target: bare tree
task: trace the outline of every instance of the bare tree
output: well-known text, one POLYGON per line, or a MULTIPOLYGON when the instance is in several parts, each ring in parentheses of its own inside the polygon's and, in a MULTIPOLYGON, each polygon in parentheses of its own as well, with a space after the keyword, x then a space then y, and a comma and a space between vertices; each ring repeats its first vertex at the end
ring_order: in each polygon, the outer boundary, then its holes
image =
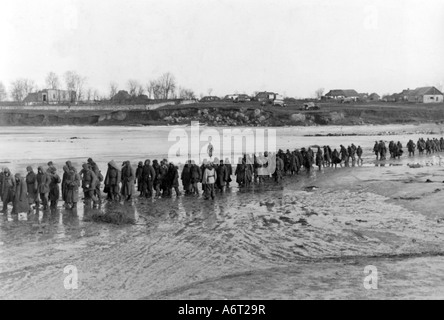
POLYGON ((59 77, 53 72, 49 72, 45 80, 46 85, 48 89, 58 89, 60 88, 60 84, 59 77))
POLYGON ((195 93, 190 89, 180 88, 179 91, 179 97, 180 99, 191 100, 195 99, 195 93))
POLYGON ((210 88, 207 90, 208 96, 211 96, 213 91, 213 90, 214 89, 210 88))
POLYGON ((137 91, 137 96, 140 96, 144 94, 145 93, 145 89, 144 89, 143 85, 141 85, 139 84, 136 91, 137 91))
POLYGON ((98 90, 94 90, 93 93, 93 99, 94 101, 99 100, 100 100, 99 98, 99 94, 98 90))
POLYGON ((137 95, 137 90, 140 85, 138 81, 133 79, 130 79, 128 82, 128 92, 132 97, 136 97, 137 95))
POLYGON ((7 93, 6 88, 2 82, 0 82, 0 101, 2 101, 6 99, 7 97, 7 93))
POLYGON ((320 88, 315 91, 315 96, 316 94, 317 99, 321 99, 321 97, 322 97, 325 90, 324 88, 320 88))
POLYGON ((29 93, 30 93, 34 90, 35 86, 35 84, 33 80, 27 79, 17 79, 11 83, 11 95, 14 101, 23 101, 29 93))
POLYGON ((152 80, 151 82, 150 80, 148 84, 146 84, 146 88, 147 94, 149 99, 152 99, 154 94, 153 92, 154 90, 155 85, 156 87, 156 81, 152 80))
POLYGON ((162 98, 164 99, 168 99, 169 95, 175 91, 176 87, 176 83, 175 78, 171 73, 167 72, 161 76, 159 80, 159 85, 160 83, 163 93, 162 98))
POLYGON ((117 94, 118 86, 115 82, 111 82, 110 85, 110 94, 109 99, 111 99, 117 94))
POLYGON ((74 71, 67 71, 64 75, 66 85, 66 89, 70 91, 74 91, 76 96, 77 101, 82 101, 83 99, 84 90, 84 86, 86 82, 86 78, 78 74, 74 71))
POLYGON ((88 88, 86 92, 86 99, 88 102, 91 101, 91 98, 93 94, 93 90, 92 88, 88 88))

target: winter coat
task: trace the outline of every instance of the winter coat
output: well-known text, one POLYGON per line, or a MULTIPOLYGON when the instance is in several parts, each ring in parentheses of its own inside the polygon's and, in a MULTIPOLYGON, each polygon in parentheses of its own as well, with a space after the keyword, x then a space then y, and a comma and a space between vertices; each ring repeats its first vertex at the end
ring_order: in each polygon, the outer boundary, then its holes
POLYGON ((65 187, 64 201, 67 203, 77 203, 79 200, 79 190, 81 183, 81 179, 79 174, 73 169, 71 169, 66 173, 65 185, 64 189, 65 187))
POLYGON ((124 196, 130 196, 134 193, 134 189, 135 173, 129 161, 127 161, 126 165, 122 168, 121 179, 122 179, 122 183, 121 194, 124 196))
POLYGON ((211 167, 206 167, 204 171, 203 177, 202 180, 203 182, 204 180, 205 184, 214 184, 216 181, 217 177, 217 173, 215 169, 211 167))
POLYGON ((183 170, 182 168, 181 178, 183 185, 189 185, 191 182, 191 167, 187 164, 185 164, 183 170))
POLYGON ((35 203, 38 199, 38 188, 37 175, 32 171, 31 171, 27 174, 26 179, 27 189, 28 203, 31 204, 35 203))
POLYGON ((50 190, 49 195, 49 200, 52 201, 57 201, 60 197, 60 190, 59 185, 61 182, 61 180, 57 173, 54 172, 50 177, 51 177, 49 186, 50 190))
POLYGON ((226 169, 225 165, 219 165, 216 170, 217 177, 216 184, 221 187, 225 186, 226 177, 227 173, 227 169, 226 169))
POLYGON ((16 181, 15 190, 15 194, 13 204, 13 212, 16 214, 24 212, 26 213, 29 211, 30 207, 29 208, 27 189, 27 184, 25 178, 22 178, 20 174, 17 173, 15 176, 16 181))
POLYGON ((51 178, 49 174, 44 171, 43 172, 43 167, 39 167, 38 169, 39 171, 37 174, 38 189, 38 193, 41 194, 49 193, 50 192, 50 188, 49 185, 51 181, 51 178))
POLYGON ((113 160, 108 163, 108 168, 104 182, 106 187, 107 186, 112 186, 119 185, 121 181, 121 171, 120 169, 114 161, 115 160, 113 160))
POLYGON ((16 183, 15 179, 8 168, 4 169, 1 194, 3 196, 1 197, 4 204, 6 203, 13 202, 14 198, 16 183), (6 174, 7 173, 10 175, 6 176, 6 174))

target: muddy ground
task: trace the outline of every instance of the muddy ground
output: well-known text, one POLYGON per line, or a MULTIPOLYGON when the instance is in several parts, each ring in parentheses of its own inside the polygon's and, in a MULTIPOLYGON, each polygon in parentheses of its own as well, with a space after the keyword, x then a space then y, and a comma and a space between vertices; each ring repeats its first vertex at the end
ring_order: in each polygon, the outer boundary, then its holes
MULTIPOLYGON (((441 206, 444 193, 444 164, 438 156, 419 156, 377 163, 369 152, 375 137, 362 135, 358 137, 338 137, 353 142, 356 138, 363 145, 366 155, 363 167, 329 168, 286 178, 280 186, 269 180, 262 186, 255 186, 248 190, 239 190, 235 184, 223 194, 217 194, 215 201, 190 196, 168 199, 136 199, 131 203, 105 203, 100 210, 86 210, 80 204, 77 211, 63 209, 61 201, 55 211, 36 214, 0 215, 0 299, 402 299, 444 298, 444 211, 441 206), (120 225, 92 222, 94 213, 120 212, 134 223, 120 225), (364 286, 364 268, 369 265, 376 266, 378 273, 378 289, 369 291, 364 286), (64 284, 66 266, 75 266, 78 271, 78 289, 66 290, 64 284), (421 163, 419 168, 409 167, 413 163, 421 163)), ((20 159, 20 148, 14 151, 14 161, 7 164, 15 170, 24 167, 26 159, 20 159)), ((404 142, 418 128, 409 128, 407 132, 398 128, 400 139, 404 142)), ((19 136, 15 141, 9 133, 2 143, 11 145, 22 143, 19 136)), ((291 144, 291 132, 280 137, 283 146, 291 144)), ((95 141, 87 140, 85 155, 95 148, 95 141)), ((296 137, 306 144, 316 138, 296 137)), ((42 145, 54 142, 36 142, 36 153, 42 145)), ((74 143, 73 154, 81 153, 74 143)), ((337 137, 321 137, 336 142, 337 137)), ((56 132, 61 145, 64 137, 56 132)), ((103 164, 107 153, 100 153, 103 164)), ((125 135, 120 146, 127 145, 125 135)), ((43 153, 35 159, 45 160, 43 153)), ((43 141, 47 136, 37 136, 43 141)))
POLYGON ((441 206, 444 189, 444 169, 434 166, 414 169, 405 166, 365 167, 334 169, 288 178, 279 186, 270 181, 265 186, 238 192, 234 189, 218 196, 214 202, 192 197, 150 200, 136 199, 133 204, 104 205, 107 210, 120 210, 136 220, 134 225, 116 225, 91 222, 88 218, 93 213, 86 211, 82 216, 60 208, 51 213, 16 217, 1 216, 0 257, 0 298, 23 299, 222 299, 278 299, 435 298, 444 296, 443 262, 444 216, 441 206), (68 265, 74 265, 79 271, 79 286, 77 290, 65 290, 63 269, 68 265), (378 290, 366 290, 363 285, 365 265, 375 265, 378 270, 378 290))

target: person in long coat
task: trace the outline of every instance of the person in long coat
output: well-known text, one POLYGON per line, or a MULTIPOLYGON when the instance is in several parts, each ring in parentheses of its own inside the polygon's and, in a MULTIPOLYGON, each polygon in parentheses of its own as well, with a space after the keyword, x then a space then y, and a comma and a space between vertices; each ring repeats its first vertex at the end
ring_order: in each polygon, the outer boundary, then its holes
POLYGON ((27 186, 26 180, 18 173, 16 173, 15 176, 15 192, 13 204, 13 208, 12 213, 14 214, 18 214, 24 212, 24 213, 28 213, 30 209, 28 201, 27 186))
POLYGON ((9 169, 8 168, 4 168, 3 173, 3 180, 1 193, 2 197, 3 205, 3 212, 7 213, 7 207, 10 202, 13 203, 14 199, 15 187, 16 182, 9 169))
POLYGON ((151 160, 147 159, 144 164, 144 165, 142 169, 142 175, 141 179, 142 187, 141 194, 145 196, 147 198, 151 198, 153 195, 153 187, 156 176, 156 174, 155 170, 151 164, 151 160))
POLYGON ((239 157, 237 166, 236 167, 235 174, 236 178, 236 182, 240 188, 241 187, 244 186, 245 172, 246 166, 245 166, 242 158, 240 157, 239 157))
POLYGON ((75 168, 71 167, 72 168, 68 168, 68 171, 65 182, 66 183, 65 188, 65 200, 64 200, 67 206, 67 208, 71 208, 72 209, 76 208, 78 200, 79 200, 79 189, 81 184, 81 180, 80 175, 76 172, 75 168))
POLYGON ((112 200, 112 201, 116 200, 119 201, 120 199, 120 195, 119 197, 120 191, 121 175, 121 171, 120 169, 117 165, 114 160, 111 160, 108 164, 108 169, 105 178, 104 182, 105 184, 105 190, 104 192, 108 194, 108 200, 112 200))
POLYGON ((34 172, 32 167, 28 165, 27 170, 26 182, 27 186, 27 193, 28 203, 30 207, 29 212, 30 213, 32 212, 32 208, 31 205, 34 204, 38 207, 39 198, 38 189, 37 175, 34 172))
POLYGON ((49 186, 51 179, 48 173, 44 171, 43 167, 39 165, 37 175, 38 188, 38 192, 40 200, 41 201, 43 206, 43 210, 46 210, 48 207, 48 199, 50 188, 49 186))
POLYGON ((141 161, 138 162, 138 166, 136 169, 135 178, 136 176, 137 186, 137 191, 139 191, 139 196, 143 196, 144 194, 142 187, 143 183, 142 175, 143 171, 143 162, 141 161))
POLYGON ((181 195, 181 194, 178 188, 179 186, 179 178, 178 167, 176 166, 171 162, 169 165, 168 172, 168 184, 169 192, 168 190, 170 197, 172 194, 172 189, 174 188, 177 197, 181 195))
POLYGON ((59 176, 56 172, 56 168, 51 166, 49 170, 50 174, 50 180, 49 189, 50 187, 49 196, 50 205, 52 208, 56 208, 57 206, 58 201, 60 197, 60 190, 59 185, 61 182, 61 180, 59 176))
POLYGON ((319 146, 318 149, 318 150, 316 154, 316 166, 318 166, 319 170, 320 172, 321 170, 321 169, 324 164, 324 160, 322 151, 319 146))
POLYGON ((66 204, 66 194, 67 190, 66 186, 67 182, 66 182, 69 175, 69 168, 66 164, 64 167, 63 165, 63 173, 62 177, 61 190, 62 199, 66 204))
POLYGON ((162 181, 161 168, 160 164, 159 164, 157 159, 156 159, 154 160, 153 161, 153 167, 155 174, 154 185, 154 189, 156 192, 155 197, 161 197, 161 187, 162 181))
POLYGON ((201 170, 199 166, 195 164, 194 160, 192 160, 191 163, 190 171, 191 179, 191 193, 194 194, 199 194, 198 184, 201 180, 202 176, 201 170))
POLYGON ((181 177, 183 188, 186 196, 187 195, 191 193, 191 165, 190 161, 187 161, 184 166, 181 173, 181 177))
POLYGON ((225 184, 227 172, 227 170, 224 164, 223 160, 220 160, 220 165, 215 169, 217 174, 216 185, 218 189, 222 192, 224 191, 225 184))
POLYGON ((82 166, 83 169, 81 170, 82 174, 81 176, 82 178, 82 188, 84 193, 84 197, 85 205, 89 207, 91 206, 91 200, 93 203, 93 207, 96 207, 98 202, 97 196, 95 194, 96 187, 99 182, 98 178, 87 163, 84 163, 82 166))
POLYGON ((226 157, 225 161, 226 173, 225 180, 226 184, 226 188, 229 188, 230 186, 230 182, 232 182, 232 178, 231 177, 233 173, 233 169, 231 164, 228 157, 227 159, 226 157))
POLYGON ((134 170, 131 165, 130 161, 126 161, 125 164, 122 169, 121 180, 122 178, 122 183, 121 194, 124 198, 127 201, 131 200, 131 198, 134 192, 135 177, 135 173, 134 170))

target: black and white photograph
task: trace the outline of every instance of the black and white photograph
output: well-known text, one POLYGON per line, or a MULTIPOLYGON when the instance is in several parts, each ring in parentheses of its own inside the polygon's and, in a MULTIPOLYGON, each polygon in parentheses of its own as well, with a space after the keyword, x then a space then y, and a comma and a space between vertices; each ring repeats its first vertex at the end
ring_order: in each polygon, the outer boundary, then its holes
POLYGON ((271 300, 443 300, 444 294, 444 0, 0 0, 0 300, 144 300, 181 303, 167 310, 172 316, 225 317, 232 315, 272 315, 271 300))

